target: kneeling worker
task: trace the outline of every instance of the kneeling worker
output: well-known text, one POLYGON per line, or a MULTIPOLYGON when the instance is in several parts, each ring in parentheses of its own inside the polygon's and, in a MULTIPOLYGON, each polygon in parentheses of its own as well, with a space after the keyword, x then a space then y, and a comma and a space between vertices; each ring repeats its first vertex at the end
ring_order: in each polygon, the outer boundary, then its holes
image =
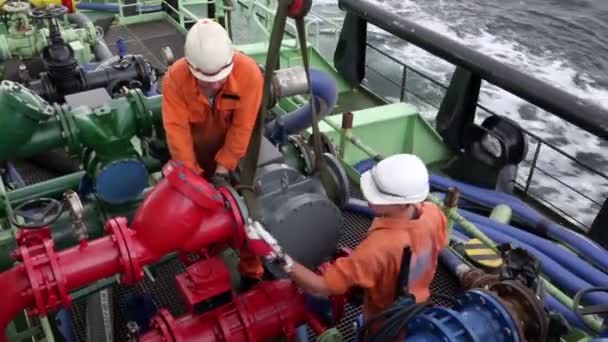
MULTIPOLYGON (((185 57, 178 60, 169 68, 163 80, 162 117, 171 158, 182 163, 207 179, 211 179, 215 176, 227 176, 228 172, 234 170, 246 153, 262 99, 263 85, 263 76, 255 61, 242 53, 235 52, 227 32, 220 24, 208 19, 202 19, 195 23, 188 32, 185 43, 185 57)), ((243 248, 239 268, 243 276, 251 278, 260 278, 264 272, 260 260, 247 250, 243 248)))
POLYGON ((317 296, 340 295, 345 294, 350 288, 358 287, 364 290, 363 316, 364 321, 390 307, 396 297, 397 284, 404 247, 409 246, 412 252, 408 284, 410 293, 414 295, 417 303, 426 301, 430 295, 429 286, 435 274, 439 252, 448 244, 447 227, 447 219, 439 207, 432 203, 425 201, 429 193, 429 178, 427 168, 417 156, 406 154, 401 154, 386 158, 361 176, 361 189, 370 206, 376 214, 365 240, 355 248, 350 256, 340 258, 321 276, 294 261, 287 255, 282 261, 284 270, 295 283, 305 291, 317 296))

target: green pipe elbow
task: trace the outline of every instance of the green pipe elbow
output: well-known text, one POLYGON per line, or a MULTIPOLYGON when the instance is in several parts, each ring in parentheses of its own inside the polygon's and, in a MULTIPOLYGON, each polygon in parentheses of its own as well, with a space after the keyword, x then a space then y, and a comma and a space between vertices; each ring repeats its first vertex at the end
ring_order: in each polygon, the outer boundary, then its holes
POLYGON ((28 89, 17 83, 5 80, 0 83, 0 107, 2 111, 0 113, 0 140, 0 160, 10 159, 14 155, 16 147, 20 147, 26 144, 32 137, 38 128, 40 123, 52 118, 56 111, 48 103, 28 89))

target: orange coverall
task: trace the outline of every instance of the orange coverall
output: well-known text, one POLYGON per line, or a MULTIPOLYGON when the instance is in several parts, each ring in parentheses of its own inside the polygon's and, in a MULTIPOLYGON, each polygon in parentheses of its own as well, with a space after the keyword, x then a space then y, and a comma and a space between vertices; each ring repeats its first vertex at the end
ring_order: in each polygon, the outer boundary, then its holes
POLYGON ((327 269, 323 276, 327 286, 332 294, 344 294, 353 286, 361 287, 364 291, 363 315, 364 321, 388 308, 396 298, 396 290, 402 255, 404 247, 410 246, 412 254, 408 286, 409 290, 415 297, 417 302, 422 302, 428 299, 430 293, 429 287, 436 270, 439 252, 448 244, 447 227, 447 220, 441 209, 431 202, 423 202, 418 208, 420 214, 417 219, 412 220, 384 217, 375 217, 365 240, 353 250, 352 254, 347 257, 337 259, 335 263, 327 269))
MULTIPOLYGON (((196 172, 208 178, 214 175, 217 163, 231 171, 236 168, 241 158, 245 155, 262 100, 263 80, 261 71, 254 60, 236 51, 233 58, 233 69, 222 88, 216 95, 213 107, 207 97, 202 91, 197 79, 190 72, 185 58, 181 58, 170 67, 163 80, 162 115, 168 146, 172 159, 180 161, 196 172)), ((241 249, 239 269, 243 275, 258 278, 264 273, 260 260, 247 249, 241 249)))

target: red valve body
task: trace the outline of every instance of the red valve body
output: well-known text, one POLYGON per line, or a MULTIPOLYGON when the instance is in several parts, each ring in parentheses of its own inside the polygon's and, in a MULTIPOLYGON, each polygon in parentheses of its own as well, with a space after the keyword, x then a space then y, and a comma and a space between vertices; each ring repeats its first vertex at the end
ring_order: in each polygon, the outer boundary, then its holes
POLYGON ((234 199, 226 197, 230 193, 217 191, 213 186, 182 165, 171 163, 165 169, 165 178, 149 193, 136 213, 130 230, 124 217, 107 220, 105 227, 109 235, 56 253, 49 233, 38 231, 20 231, 19 250, 15 255, 22 263, 0 274, 0 286, 4 299, 0 305, 0 342, 5 341, 5 327, 21 310, 36 305, 30 314, 43 314, 60 306, 68 306, 71 301, 68 292, 120 272, 123 283, 132 284, 143 278, 143 266, 154 262, 170 252, 196 252, 211 245, 228 243, 237 247, 244 239, 241 214, 234 206, 234 199))

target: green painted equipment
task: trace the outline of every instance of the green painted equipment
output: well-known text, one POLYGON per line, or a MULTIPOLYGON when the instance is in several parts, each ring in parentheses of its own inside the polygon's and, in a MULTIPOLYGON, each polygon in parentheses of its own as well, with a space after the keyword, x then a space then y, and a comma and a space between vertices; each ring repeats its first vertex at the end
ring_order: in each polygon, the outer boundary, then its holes
POLYGON ((130 140, 136 136, 151 136, 154 125, 160 122, 160 96, 146 97, 137 90, 132 91, 126 96, 112 100, 104 105, 93 109, 84 106, 71 109, 67 106, 52 106, 20 84, 5 80, 0 85, 0 104, 8 110, 2 112, 0 133, 5 140, 0 149, 0 160, 24 158, 59 147, 65 147, 71 154, 78 154, 87 149, 92 149, 108 161, 131 156, 130 140))
MULTIPOLYGON (((40 20, 33 22, 29 15, 30 9, 30 4, 26 2, 20 2, 12 1, 4 4, 3 9, 7 14, 6 29, 0 36, 0 60, 5 61, 12 58, 20 58, 20 59, 37 57, 41 53, 43 48, 47 45, 47 40, 49 36, 49 30, 48 25, 40 20)), ((69 14, 60 26, 61 34, 64 40, 72 46, 79 57, 79 62, 84 63, 89 62, 94 59, 93 49, 97 44, 97 34, 95 28, 90 20, 86 21, 78 21, 79 16, 69 14), (77 24, 73 29, 71 23, 77 24)))

